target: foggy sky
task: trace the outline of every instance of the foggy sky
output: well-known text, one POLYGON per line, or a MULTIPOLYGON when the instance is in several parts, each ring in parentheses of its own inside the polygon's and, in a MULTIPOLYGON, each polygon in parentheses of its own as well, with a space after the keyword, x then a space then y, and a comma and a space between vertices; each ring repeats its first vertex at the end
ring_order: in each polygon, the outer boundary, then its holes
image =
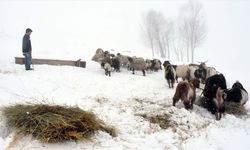
MULTIPOLYGON (((1 51, 7 51, 6 56, 13 57, 16 55, 21 55, 21 40, 26 28, 29 27, 34 31, 31 36, 34 56, 53 57, 66 57, 79 55, 84 55, 89 52, 93 52, 99 47, 106 49, 129 50, 136 52, 151 55, 150 49, 143 44, 140 25, 142 22, 142 15, 151 9, 161 11, 167 17, 173 20, 177 18, 181 5, 187 2, 186 0, 172 1, 156 1, 152 0, 140 1, 90 1, 69 1, 65 0, 61 1, 57 0, 51 1, 27 1, 0 1, 0 47, 1 51)), ((216 1, 210 1, 200 1, 203 5, 206 16, 208 31, 208 35, 202 46, 198 48, 195 53, 195 61, 202 61, 208 60, 208 64, 217 68, 222 72, 226 74, 230 74, 233 78, 233 80, 250 74, 247 68, 249 68, 250 34, 250 1, 224 1, 220 0, 216 1)), ((1 55, 1 59, 6 58, 1 55)))

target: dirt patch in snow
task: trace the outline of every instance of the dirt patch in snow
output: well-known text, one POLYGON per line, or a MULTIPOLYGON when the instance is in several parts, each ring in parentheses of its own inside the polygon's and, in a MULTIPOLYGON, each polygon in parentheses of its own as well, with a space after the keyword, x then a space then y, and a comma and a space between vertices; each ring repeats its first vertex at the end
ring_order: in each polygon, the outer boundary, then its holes
MULTIPOLYGON (((196 137, 200 136, 202 132, 206 130, 210 125, 215 125, 218 123, 212 118, 208 118, 205 116, 209 116, 209 112, 202 108, 195 105, 193 110, 186 110, 185 108, 181 107, 180 108, 172 106, 171 101, 161 100, 153 100, 149 98, 138 98, 138 97, 130 100, 127 104, 133 107, 134 112, 135 116, 137 116, 141 117, 146 121, 150 122, 152 124, 160 126, 160 130, 171 129, 175 136, 173 137, 176 139, 176 143, 174 143, 177 147, 183 144, 187 139, 196 137)), ((159 130, 155 130, 155 132, 158 132, 159 130)))
POLYGON ((177 124, 177 123, 170 119, 171 117, 171 115, 167 114, 158 115, 152 116, 145 114, 138 114, 138 116, 140 116, 147 120, 151 123, 158 124, 162 129, 166 129, 171 128, 175 129, 175 128, 177 124))

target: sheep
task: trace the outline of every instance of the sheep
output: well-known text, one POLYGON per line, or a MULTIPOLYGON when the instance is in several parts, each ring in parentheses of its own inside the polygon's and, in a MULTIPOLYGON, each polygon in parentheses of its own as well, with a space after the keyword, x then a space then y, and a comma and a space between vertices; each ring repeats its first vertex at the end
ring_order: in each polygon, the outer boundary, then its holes
POLYGON ((190 76, 189 78, 190 73, 189 66, 187 65, 177 65, 176 70, 176 80, 178 83, 178 77, 181 77, 184 81, 185 79, 189 80, 190 76))
POLYGON ((153 71, 159 71, 157 70, 162 69, 161 66, 162 63, 161 62, 159 59, 154 59, 150 62, 152 62, 151 69, 153 71))
POLYGON ((119 53, 118 52, 117 56, 120 62, 120 66, 126 68, 128 68, 129 60, 128 61, 128 56, 123 55, 119 53))
POLYGON ((128 57, 129 63, 130 66, 132 70, 132 74, 136 74, 134 72, 134 70, 141 70, 143 72, 143 76, 147 75, 145 73, 146 67, 146 63, 143 58, 139 57, 140 58, 135 57, 131 58, 132 57, 128 57))
POLYGON ((110 57, 107 56, 102 58, 101 57, 100 62, 102 69, 106 63, 110 63, 108 64, 112 65, 112 61, 110 57))
POLYGON ((96 54, 101 54, 105 52, 100 48, 99 47, 96 51, 96 54))
POLYGON ((106 62, 104 65, 105 75, 110 77, 111 75, 111 69, 112 69, 110 64, 106 62))
POLYGON ((120 61, 118 57, 116 56, 117 57, 112 57, 111 62, 112 60, 112 65, 111 65, 114 69, 116 72, 120 72, 120 61))
POLYGON ((146 69, 147 71, 151 70, 152 64, 152 60, 148 59, 146 59, 145 63, 146 61, 146 69))
POLYGON ((104 58, 104 51, 102 49, 98 48, 96 51, 95 55, 92 57, 92 60, 100 63, 102 58, 104 58))

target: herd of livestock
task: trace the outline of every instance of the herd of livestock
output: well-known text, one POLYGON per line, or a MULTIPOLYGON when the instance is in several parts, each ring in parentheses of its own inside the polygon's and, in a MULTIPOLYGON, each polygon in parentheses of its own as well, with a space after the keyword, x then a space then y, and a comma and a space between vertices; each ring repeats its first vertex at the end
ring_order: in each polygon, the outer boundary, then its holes
POLYGON ((196 89, 200 88, 200 84, 204 84, 203 94, 204 98, 202 99, 206 105, 205 107, 213 114, 215 114, 216 119, 220 120, 223 113, 225 113, 226 106, 225 103, 237 103, 241 106, 245 104, 248 100, 248 94, 247 92, 239 81, 236 81, 231 88, 227 89, 226 80, 223 74, 219 73, 215 68, 206 66, 204 62, 199 64, 179 65, 174 65, 167 61, 162 64, 160 60, 156 59, 151 60, 140 57, 132 57, 123 55, 119 53, 116 55, 110 53, 99 48, 91 60, 98 62, 105 71, 105 75, 111 76, 111 71, 120 72, 120 67, 126 68, 134 74, 136 70, 142 71, 144 77, 146 74, 146 72, 153 71, 157 71, 164 68, 164 76, 168 83, 169 88, 174 88, 174 84, 178 83, 176 89, 175 93, 173 97, 173 106, 181 99, 186 109, 192 109, 194 103, 196 99, 196 89), (183 79, 183 81, 177 82, 179 77, 183 79))

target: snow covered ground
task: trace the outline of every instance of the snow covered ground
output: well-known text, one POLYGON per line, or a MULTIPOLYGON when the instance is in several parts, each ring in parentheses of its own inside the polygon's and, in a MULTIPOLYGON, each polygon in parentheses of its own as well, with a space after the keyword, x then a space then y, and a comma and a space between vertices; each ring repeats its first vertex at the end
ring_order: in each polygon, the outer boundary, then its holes
MULTIPOLYGON (((0 17, 1 21, 0 30, 0 107, 26 102, 56 104, 71 106, 76 105, 85 110, 94 112, 101 119, 107 123, 116 127, 118 131, 118 135, 115 139, 103 132, 99 132, 92 141, 84 142, 73 142, 62 144, 43 144, 28 137, 24 138, 9 149, 47 149, 51 150, 64 149, 144 149, 203 149, 228 150, 233 149, 250 150, 250 120, 248 116, 242 118, 226 114, 220 121, 216 121, 214 117, 206 110, 195 105, 193 110, 189 111, 184 109, 180 101, 176 107, 172 107, 173 89, 169 89, 163 75, 163 71, 156 72, 143 77, 141 71, 133 75, 125 69, 120 73, 113 73, 111 77, 106 77, 100 65, 90 60, 96 49, 100 47, 106 50, 114 49, 131 56, 135 55, 150 58, 151 50, 145 47, 140 35, 140 26, 142 14, 151 9, 161 11, 167 16, 174 19, 180 6, 187 1, 164 1, 160 0, 144 1, 92 1, 32 1, 28 0, 20 1, 8 1, 2 0, 0 4, 0 17), (27 26, 34 30, 31 36, 34 58, 78 59, 87 60, 87 69, 65 66, 35 65, 35 70, 26 72, 23 66, 14 64, 14 56, 21 56, 21 40, 27 26), (140 116, 140 114, 156 115, 169 114, 174 127, 163 129, 140 116)), ((248 69, 250 22, 246 17, 250 10, 248 1, 210 1, 203 2, 207 17, 208 27, 208 37, 203 46, 196 50, 195 59, 199 61, 208 60, 208 66, 212 66, 225 75, 229 87, 238 79, 250 92, 250 73, 248 69)), ((6 130, 4 119, 0 116, 0 150, 7 149, 13 138, 13 134, 6 130)), ((249 101, 245 106, 250 115, 250 106, 249 101)))
MULTIPOLYGON (((4 65, 0 64, 0 80, 1 106, 7 106, 12 104, 29 102, 36 103, 41 103, 58 104, 72 106, 76 105, 85 110, 94 112, 101 119, 107 123, 116 127, 118 131, 118 136, 114 139, 106 133, 100 131, 90 142, 73 142, 62 144, 43 144, 28 137, 22 139, 9 149, 210 149, 250 149, 250 144, 248 141, 250 138, 250 117, 239 118, 235 116, 226 114, 220 121, 216 121, 214 116, 201 107, 195 105, 193 110, 189 111, 184 109, 180 101, 176 107, 172 107, 172 97, 174 93, 174 89, 169 89, 163 75, 163 71, 156 72, 148 74, 145 78, 140 71, 133 75, 125 69, 118 73, 112 73, 111 77, 105 76, 103 71, 97 63, 91 61, 87 61, 87 69, 67 66, 60 66, 36 65, 34 71, 24 71, 24 66, 12 64, 4 65), (152 124, 138 114, 158 115, 165 114, 171 114, 170 120, 174 122, 176 127, 166 129, 162 129, 156 124, 152 124)), ((4 120, 1 116, 0 125, 0 149, 6 149, 14 136, 5 129, 4 120)), ((250 108, 249 103, 245 104, 249 113, 250 108)))

